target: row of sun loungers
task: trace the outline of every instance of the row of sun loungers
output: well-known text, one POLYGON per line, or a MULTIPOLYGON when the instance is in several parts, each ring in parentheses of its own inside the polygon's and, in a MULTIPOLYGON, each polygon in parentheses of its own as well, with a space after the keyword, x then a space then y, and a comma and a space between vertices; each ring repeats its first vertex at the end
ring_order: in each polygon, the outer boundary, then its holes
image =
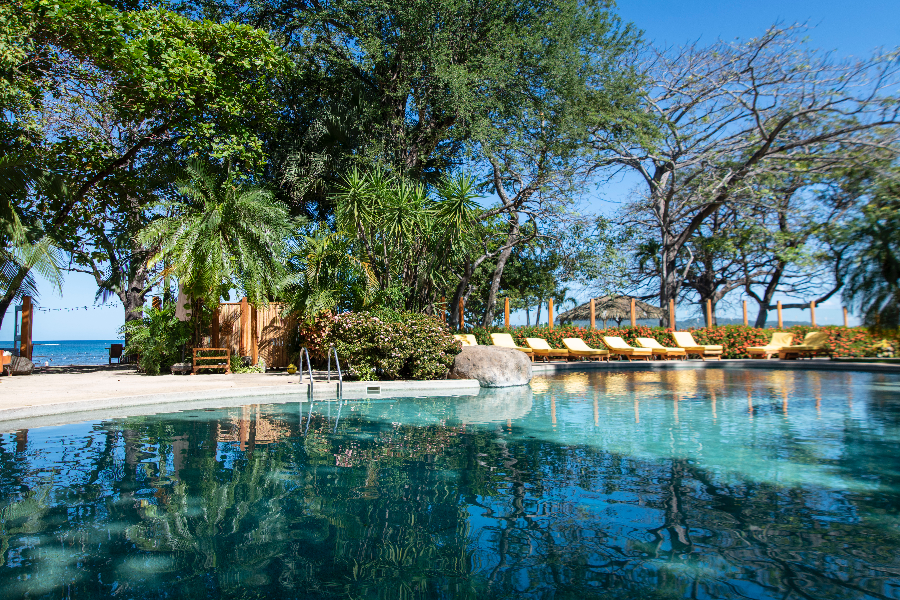
MULTIPOLYGON (((609 360, 610 356, 624 357, 628 360, 648 360, 654 357, 667 359, 672 358, 684 359, 691 354, 698 355, 701 359, 712 358, 719 358, 723 351, 722 346, 700 345, 695 343, 690 333, 684 332, 682 336, 676 338, 677 347, 669 348, 662 346, 657 340, 650 338, 637 338, 640 347, 633 347, 619 336, 606 336, 602 338, 605 348, 591 348, 580 338, 567 338, 562 341, 566 349, 553 349, 543 338, 526 338, 526 346, 518 346, 510 333, 492 333, 491 337, 493 345, 517 349, 529 355, 533 360, 537 358, 547 361, 553 358, 575 358, 609 360)), ((473 334, 458 334, 454 336, 465 345, 479 345, 473 334)))
MULTIPOLYGON (((692 355, 698 356, 703 360, 720 358, 724 351, 723 345, 698 345, 689 332, 672 332, 677 347, 665 347, 653 338, 635 338, 640 347, 634 347, 618 336, 603 336, 602 341, 606 347, 601 349, 591 348, 580 338, 567 338, 562 341, 566 349, 553 349, 543 338, 526 338, 526 346, 518 346, 510 333, 491 333, 493 345, 517 349, 529 355, 533 361, 536 357, 547 362, 553 358, 575 358, 607 360, 612 356, 624 357, 628 360, 641 360, 678 358, 683 360, 692 355)), ((793 333, 776 332, 767 346, 746 348, 752 358, 778 356, 783 359, 808 357, 828 353, 825 345, 828 335, 822 332, 809 332, 801 345, 792 345, 793 333)), ((458 334, 454 336, 465 345, 479 345, 473 334, 458 334)))

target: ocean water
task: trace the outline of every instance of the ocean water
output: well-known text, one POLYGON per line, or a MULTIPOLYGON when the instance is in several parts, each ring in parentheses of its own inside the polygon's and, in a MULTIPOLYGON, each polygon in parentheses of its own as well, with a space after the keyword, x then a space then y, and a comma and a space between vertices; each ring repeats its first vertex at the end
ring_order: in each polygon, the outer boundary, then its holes
MULTIPOLYGON (((97 365, 108 364, 108 347, 114 343, 123 343, 123 339, 115 340, 43 340, 34 342, 33 359, 36 364, 41 365, 47 363, 51 366, 86 365, 97 365)), ((0 343, 0 348, 8 349, 13 347, 13 341, 4 341, 0 343)))
POLYGON ((548 600, 629 599, 853 600, 900 599, 900 376, 893 374, 807 371, 738 372, 719 370, 572 373, 534 379, 529 387, 482 391, 476 396, 262 404, 90 421, 0 433, 0 598, 279 599, 307 598, 548 600))

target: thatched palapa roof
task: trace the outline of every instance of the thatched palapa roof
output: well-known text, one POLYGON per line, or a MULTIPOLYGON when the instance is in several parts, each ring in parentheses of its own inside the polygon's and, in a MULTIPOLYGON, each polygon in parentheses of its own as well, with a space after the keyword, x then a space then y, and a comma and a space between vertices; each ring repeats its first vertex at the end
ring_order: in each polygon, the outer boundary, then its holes
MULTIPOLYGON (((631 301, 633 296, 617 295, 609 295, 595 299, 595 318, 602 321, 614 321, 619 322, 630 319, 631 301)), ((636 320, 655 319, 665 318, 665 311, 641 300, 635 298, 635 316, 636 320)), ((558 315, 558 322, 585 321, 590 321, 590 301, 558 315)))

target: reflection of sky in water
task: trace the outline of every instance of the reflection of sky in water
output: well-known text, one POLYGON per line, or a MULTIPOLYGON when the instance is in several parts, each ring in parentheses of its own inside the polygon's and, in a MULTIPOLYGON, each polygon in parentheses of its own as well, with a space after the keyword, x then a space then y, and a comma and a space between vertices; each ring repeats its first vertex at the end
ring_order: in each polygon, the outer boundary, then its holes
POLYGON ((394 597, 644 597, 847 598, 900 598, 900 376, 879 374, 787 371, 739 372, 716 369, 577 373, 535 378, 530 387, 482 391, 477 397, 393 399, 238 407, 42 428, 0 435, 0 598, 43 597, 394 597))

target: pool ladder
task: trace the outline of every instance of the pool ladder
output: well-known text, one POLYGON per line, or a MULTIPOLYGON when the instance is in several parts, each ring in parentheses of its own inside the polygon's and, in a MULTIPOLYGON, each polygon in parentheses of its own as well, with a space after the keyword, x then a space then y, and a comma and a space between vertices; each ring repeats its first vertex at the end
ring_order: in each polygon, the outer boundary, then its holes
MULTIPOLYGON (((335 347, 331 346, 328 352, 328 371, 327 380, 330 384, 331 378, 331 357, 334 356, 336 371, 338 382, 337 396, 338 400, 342 400, 343 386, 342 373, 337 351, 335 347)), ((311 367, 310 354, 306 347, 302 347, 298 359, 301 374, 300 378, 302 383, 303 371, 303 358, 306 357, 306 365, 310 383, 308 390, 308 396, 312 398, 313 394, 314 381, 311 367)))
POLYGON ((309 350, 305 347, 302 347, 298 359, 298 365, 300 372, 300 383, 302 383, 303 371, 303 358, 305 354, 308 375, 310 381, 308 391, 308 396, 312 398, 314 381, 311 366, 309 350))
POLYGON ((330 384, 331 378, 331 356, 334 355, 338 380, 338 387, 337 396, 338 400, 342 400, 343 383, 342 378, 342 374, 338 357, 338 354, 335 346, 330 346, 328 353, 328 378, 327 380, 330 384))

